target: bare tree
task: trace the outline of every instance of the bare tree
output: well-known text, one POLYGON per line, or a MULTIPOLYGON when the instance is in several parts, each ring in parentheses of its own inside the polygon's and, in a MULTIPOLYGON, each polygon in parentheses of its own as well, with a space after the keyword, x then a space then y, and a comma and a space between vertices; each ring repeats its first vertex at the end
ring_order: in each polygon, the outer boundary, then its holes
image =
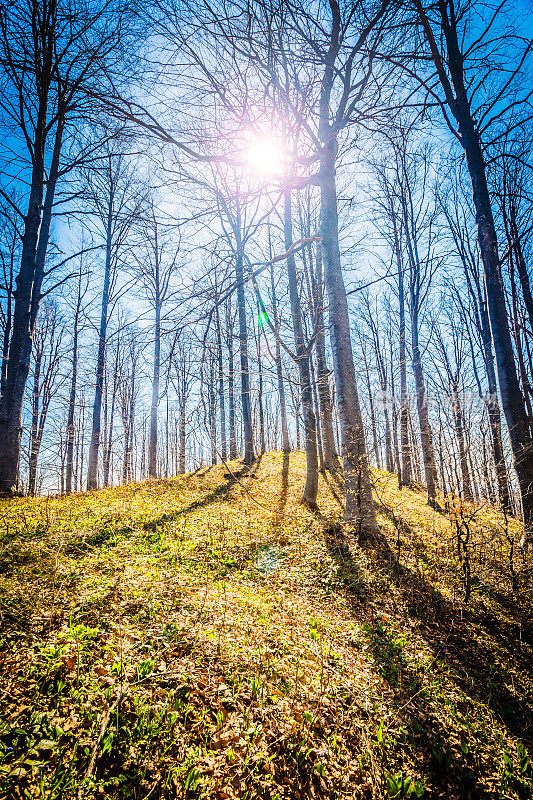
POLYGON ((455 253, 460 261, 466 284, 467 299, 461 300, 461 295, 456 296, 463 309, 463 325, 473 322, 479 342, 487 383, 487 391, 483 392, 480 385, 480 393, 484 399, 487 410, 498 490, 499 502, 509 512, 511 507, 507 471, 502 440, 501 421, 491 328, 488 311, 484 281, 478 251, 472 238, 469 234, 469 210, 459 191, 453 191, 448 198, 442 191, 439 197, 439 203, 453 242, 455 253))
POLYGON ((28 493, 33 496, 36 490, 38 461, 47 417, 51 401, 60 384, 60 369, 63 353, 62 353, 64 329, 60 325, 58 307, 50 301, 44 304, 44 311, 35 329, 32 351, 33 357, 33 371, 31 405, 31 426, 29 446, 28 493))
POLYGON ((164 305, 172 297, 171 282, 176 272, 180 245, 173 241, 163 222, 158 219, 157 210, 152 199, 145 219, 140 227, 140 242, 130 250, 137 265, 137 272, 141 279, 148 299, 154 310, 154 346, 152 388, 152 395, 150 411, 150 435, 148 457, 148 473, 150 478, 157 478, 158 412, 160 389, 161 343, 163 312, 164 305))
POLYGON ((114 142, 108 141, 105 146, 105 151, 95 168, 86 171, 84 177, 84 194, 88 205, 100 229, 99 233, 103 238, 105 250, 104 272, 98 342, 95 389, 92 416, 92 425, 87 472, 87 490, 93 490, 98 486, 98 459, 101 440, 101 416, 106 344, 110 305, 115 284, 121 251, 141 208, 143 199, 132 173, 132 169, 125 153, 116 147, 114 142))
MULTIPOLYGON (((87 94, 88 86, 96 87, 105 73, 111 75, 115 69, 119 47, 127 44, 128 36, 123 25, 124 9, 114 3, 79 3, 75 5, 54 0, 24 0, 2 6, 0 13, 0 77, 2 122, 9 131, 11 139, 9 147, 13 153, 13 131, 16 131, 21 152, 27 150, 27 158, 21 165, 27 176, 26 210, 12 200, 5 182, 0 189, 3 197, 15 210, 22 223, 22 244, 9 342, 8 358, 1 389, 0 404, 0 491, 9 492, 17 485, 20 452, 22 403, 30 365, 32 338, 45 281, 62 262, 45 267, 51 228, 56 188, 61 177, 74 163, 62 164, 61 157, 66 133, 97 107, 87 94)), ((10 181, 10 173, 4 173, 4 180, 10 181)), ((45 291, 50 294, 54 287, 49 285, 45 291)))
POLYGON ((426 386, 423 368, 420 341, 421 316, 438 262, 434 249, 433 229, 436 211, 432 199, 427 198, 428 183, 430 179, 429 153, 426 149, 409 153, 408 139, 402 131, 395 144, 395 170, 397 181, 398 195, 408 266, 408 305, 410 317, 412 366, 414 377, 428 500, 429 506, 436 506, 436 484, 437 478, 432 430, 429 418, 426 386))
POLYGON ((80 269, 78 275, 76 297, 72 322, 72 351, 71 374, 67 418, 65 468, 65 490, 68 495, 72 492, 72 484, 74 465, 75 423, 75 417, 78 375, 80 320, 82 312, 82 306, 88 287, 88 280, 80 263, 80 269))
POLYGON ((517 79, 532 49, 533 42, 515 34, 512 38, 507 30, 498 34, 497 25, 504 10, 503 2, 492 14, 480 14, 481 31, 477 33, 468 29, 470 15, 479 10, 479 4, 473 0, 459 10, 455 0, 442 0, 431 6, 425 6, 422 0, 412 0, 418 22, 426 43, 426 52, 435 70, 434 76, 421 74, 424 92, 429 92, 464 152, 471 181, 479 248, 483 265, 489 315, 497 367, 499 388, 514 458, 514 464, 520 487, 525 528, 525 543, 531 543, 533 535, 533 446, 524 396, 519 384, 507 311, 498 247, 498 240, 491 202, 484 149, 496 122, 518 105, 521 99, 516 90, 517 79), (482 92, 475 92, 485 85, 490 73, 494 72, 495 56, 500 48, 505 47, 505 60, 509 62, 511 45, 515 60, 503 83, 496 87, 488 101, 482 92), (470 76, 473 69, 479 69, 478 80, 472 81, 470 76))

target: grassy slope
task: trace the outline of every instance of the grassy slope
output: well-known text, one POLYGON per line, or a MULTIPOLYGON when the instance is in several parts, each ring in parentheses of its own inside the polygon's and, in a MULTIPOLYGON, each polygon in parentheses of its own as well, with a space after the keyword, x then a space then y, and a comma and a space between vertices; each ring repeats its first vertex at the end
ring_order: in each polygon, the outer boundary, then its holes
POLYGON ((57 798, 93 797, 140 798, 343 798, 374 797, 489 798, 531 797, 531 745, 533 737, 533 639, 529 579, 522 577, 518 600, 510 594, 509 544, 520 532, 489 509, 467 509, 474 577, 472 601, 464 607, 451 517, 428 510, 422 492, 398 491, 392 475, 375 473, 383 540, 360 548, 340 525, 339 488, 331 478, 321 484, 319 503, 325 518, 316 519, 297 504, 306 469, 301 453, 284 458, 272 453, 237 481, 219 465, 179 479, 139 484, 63 499, 14 500, 0 502, 0 797, 57 798))

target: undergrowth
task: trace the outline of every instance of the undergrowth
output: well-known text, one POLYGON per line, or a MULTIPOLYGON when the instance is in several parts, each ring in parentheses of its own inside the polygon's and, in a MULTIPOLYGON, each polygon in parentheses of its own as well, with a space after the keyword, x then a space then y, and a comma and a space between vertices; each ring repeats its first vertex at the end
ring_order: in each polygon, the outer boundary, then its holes
POLYGON ((321 480, 318 517, 297 504, 306 471, 303 454, 267 454, 248 471, 237 463, 205 469, 181 478, 142 483, 63 498, 20 499, 0 502, 0 798, 139 798, 189 798, 291 800, 310 798, 532 798, 533 632, 531 613, 531 566, 517 546, 521 525, 488 507, 464 505, 448 499, 443 513, 427 508, 422 491, 397 489, 396 478, 381 471, 373 474, 382 535, 377 541, 358 543, 341 523, 340 490, 334 475, 321 480))

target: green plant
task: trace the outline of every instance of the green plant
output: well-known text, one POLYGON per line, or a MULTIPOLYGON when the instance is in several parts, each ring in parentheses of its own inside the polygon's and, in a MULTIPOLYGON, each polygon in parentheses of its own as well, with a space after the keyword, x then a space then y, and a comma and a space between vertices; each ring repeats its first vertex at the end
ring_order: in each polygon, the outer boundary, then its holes
POLYGON ((526 800, 532 796, 531 787, 533 784, 533 766, 529 756, 523 745, 520 742, 517 747, 518 766, 516 767, 512 757, 507 750, 503 750, 503 763, 501 777, 501 788, 502 792, 514 791, 521 800, 526 800))
POLYGON ((152 659, 146 659, 146 660, 139 662, 136 667, 137 675, 137 679, 140 680, 150 675, 153 671, 155 663, 152 659))
POLYGON ((400 772, 393 774, 387 771, 385 774, 385 784, 388 796, 400 800, 400 798, 423 798, 425 791, 425 787, 423 783, 412 778, 404 775, 400 772))

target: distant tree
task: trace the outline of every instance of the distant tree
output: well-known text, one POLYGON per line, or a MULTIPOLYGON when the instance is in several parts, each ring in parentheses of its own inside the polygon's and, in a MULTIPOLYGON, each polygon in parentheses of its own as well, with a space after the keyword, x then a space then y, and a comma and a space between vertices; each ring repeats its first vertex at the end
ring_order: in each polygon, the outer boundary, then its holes
POLYGON ((80 325, 83 303, 88 289, 88 277, 81 265, 78 273, 74 307, 72 319, 72 343, 71 352, 72 356, 69 398, 68 404, 65 455, 65 493, 70 494, 73 489, 74 455, 75 437, 75 419, 78 377, 79 345, 80 325))
POLYGON ((169 237, 168 224, 158 218, 158 211, 152 197, 144 218, 139 225, 138 235, 140 239, 131 250, 136 266, 135 271, 141 280, 148 300, 154 310, 154 348, 152 382, 152 395, 150 411, 150 433, 148 459, 148 473, 150 478, 157 478, 158 414, 160 387, 161 349, 162 323, 165 303, 172 298, 171 286, 172 278, 176 275, 179 245, 169 237))
POLYGON ((28 475, 28 493, 33 496, 36 492, 38 460, 50 404, 61 383, 61 375, 60 370, 63 354, 64 327, 60 323, 60 316, 57 306, 51 300, 44 304, 43 313, 37 324, 34 334, 32 351, 33 359, 33 370, 31 404, 31 426, 29 444, 28 475))
POLYGON ((119 2, 91 3, 79 0, 75 4, 61 0, 22 0, 4 4, 0 12, 0 111, 9 151, 8 160, 16 174, 20 166, 29 190, 17 203, 10 196, 11 170, 4 173, 0 191, 5 201, 13 207, 23 227, 19 270, 16 279, 7 361, 0 394, 0 492, 10 492, 17 486, 21 439, 21 419, 24 391, 30 366, 32 339, 45 280, 52 274, 55 265, 45 266, 57 186, 62 176, 79 161, 79 155, 71 151, 69 164, 62 162, 64 143, 68 134, 96 111, 97 102, 91 99, 95 89, 115 73, 120 59, 121 48, 131 46, 125 24, 125 7, 119 2), (13 164, 13 152, 17 152, 18 166, 13 164))
POLYGON ((142 207, 144 198, 134 177, 132 167, 125 152, 119 148, 114 140, 105 143, 104 151, 91 169, 85 170, 83 177, 83 195, 87 209, 91 213, 90 221, 95 220, 98 231, 97 235, 102 237, 105 250, 100 320, 98 332, 98 349, 96 363, 96 377, 92 416, 92 426, 87 471, 87 490, 95 490, 98 484, 98 465, 101 440, 101 415, 104 379, 105 356, 110 307, 122 250, 142 207))
MULTIPOLYGON (((520 32, 510 33, 504 17, 507 11, 505 2, 490 11, 475 0, 460 5, 454 0, 440 0, 435 4, 426 4, 421 0, 411 0, 415 16, 408 21, 410 43, 414 26, 418 26, 424 41, 424 51, 416 65, 423 92, 433 106, 439 109, 465 155, 467 169, 470 177, 479 249, 483 266, 489 316, 497 367, 500 394, 508 428, 521 495, 525 529, 524 543, 533 543, 533 443, 525 401, 518 378, 502 277, 497 235, 487 175, 486 153, 488 144, 509 135, 510 130, 495 133, 495 125, 523 104, 528 118, 531 93, 529 86, 521 93, 518 80, 526 73, 528 56, 533 53, 533 40, 524 38, 520 32), (493 78, 501 72, 497 67, 499 58, 504 59, 509 66, 498 84, 493 78), (476 25, 469 25, 475 15, 476 25), (434 70, 432 75, 428 69, 429 63, 434 70)), ((402 64, 402 58, 396 49, 394 61, 402 64)), ((411 63, 412 45, 404 63, 411 63)), ((518 128, 521 123, 519 118, 513 125, 518 128)))

